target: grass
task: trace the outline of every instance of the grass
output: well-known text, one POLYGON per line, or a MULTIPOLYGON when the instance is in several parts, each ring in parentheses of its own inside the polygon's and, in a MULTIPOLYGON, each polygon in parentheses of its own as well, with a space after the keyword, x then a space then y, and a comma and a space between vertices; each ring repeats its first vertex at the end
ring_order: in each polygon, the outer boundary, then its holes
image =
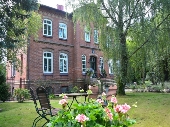
MULTIPOLYGON (((170 111, 170 94, 166 93, 127 93, 127 95, 125 96, 119 96, 117 97, 119 105, 121 102, 121 104, 126 103, 131 105, 137 102, 138 107, 136 108, 132 108, 129 112, 130 117, 134 119, 138 122, 131 127, 169 127, 170 111)), ((36 118, 37 114, 34 107, 33 101, 27 101, 23 103, 11 102, 0 103, 0 109, 3 109, 0 113, 0 127, 31 127, 32 125, 33 120, 36 118)), ((61 107, 58 103, 58 99, 54 100, 51 100, 51 105, 54 107, 61 108, 61 107)), ((42 120, 37 125, 37 127, 41 127, 41 125, 46 121, 42 120)), ((79 101, 83 101, 83 98, 79 98, 78 97, 79 101)))

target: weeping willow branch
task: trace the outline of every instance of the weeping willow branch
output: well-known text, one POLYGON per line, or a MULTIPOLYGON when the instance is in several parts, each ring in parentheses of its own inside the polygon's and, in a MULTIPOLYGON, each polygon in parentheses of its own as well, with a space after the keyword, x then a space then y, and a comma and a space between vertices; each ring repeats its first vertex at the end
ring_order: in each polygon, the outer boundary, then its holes
POLYGON ((146 41, 132 53, 128 58, 129 59, 139 50, 147 43, 149 42, 151 34, 152 35, 163 23, 170 15, 170 13, 156 26, 152 31, 151 31, 146 41))

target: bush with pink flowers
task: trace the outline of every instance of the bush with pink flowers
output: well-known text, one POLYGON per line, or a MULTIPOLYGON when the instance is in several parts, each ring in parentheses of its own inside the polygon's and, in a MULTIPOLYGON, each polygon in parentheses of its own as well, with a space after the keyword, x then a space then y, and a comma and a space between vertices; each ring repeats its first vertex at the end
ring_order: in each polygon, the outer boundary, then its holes
POLYGON ((49 127, 127 127, 131 125, 135 124, 136 121, 130 118, 127 112, 130 110, 131 106, 125 103, 126 104, 118 104, 117 98, 113 96, 109 102, 108 101, 106 106, 105 103, 105 93, 104 95, 103 93, 101 98, 96 100, 91 99, 90 98, 88 102, 76 104, 73 105, 71 110, 71 112, 67 106, 66 108, 67 104, 66 97, 63 95, 64 98, 58 102, 63 106, 63 109, 59 111, 57 116, 51 118, 50 124, 49 122, 47 125, 49 127))

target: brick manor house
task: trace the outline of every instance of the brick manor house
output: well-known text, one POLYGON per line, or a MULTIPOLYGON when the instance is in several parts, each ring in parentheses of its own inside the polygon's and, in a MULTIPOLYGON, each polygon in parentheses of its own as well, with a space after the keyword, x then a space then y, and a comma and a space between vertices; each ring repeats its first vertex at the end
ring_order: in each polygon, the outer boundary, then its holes
POLYGON ((102 52, 99 47, 98 37, 100 36, 97 29, 93 28, 91 33, 77 23, 75 29, 72 18, 72 14, 66 15, 67 13, 62 10, 63 6, 59 5, 55 8, 49 7, 41 4, 38 12, 42 15, 42 23, 43 27, 39 30, 38 34, 38 38, 36 41, 32 38, 29 40, 29 44, 27 48, 27 53, 19 54, 19 58, 21 59, 21 67, 22 73, 17 71, 14 64, 10 65, 7 69, 7 82, 10 83, 11 89, 19 88, 28 88, 31 86, 33 87, 37 85, 44 85, 48 87, 50 86, 55 93, 60 93, 67 89, 67 90, 72 88, 75 86, 87 89, 86 88, 86 81, 87 77, 86 72, 87 68, 91 68, 94 72, 92 78, 99 78, 103 69, 107 72, 107 79, 113 79, 113 74, 112 61, 105 59, 102 52))

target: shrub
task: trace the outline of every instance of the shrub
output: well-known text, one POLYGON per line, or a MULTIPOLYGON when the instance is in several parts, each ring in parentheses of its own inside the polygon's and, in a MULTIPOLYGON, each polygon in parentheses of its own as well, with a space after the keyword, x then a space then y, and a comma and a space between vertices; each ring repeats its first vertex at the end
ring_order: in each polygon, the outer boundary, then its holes
POLYGON ((79 90, 77 86, 74 86, 71 90, 72 93, 76 93, 80 91, 79 90))
POLYGON ((56 96, 54 94, 50 94, 49 97, 51 99, 55 99, 56 96))
POLYGON ((5 83, 1 83, 3 84, 0 84, 0 100, 4 102, 8 100, 10 97, 9 89, 9 85, 5 83))
POLYGON ((162 88, 159 86, 152 86, 153 93, 154 92, 160 92, 162 88))
POLYGON ((30 97, 30 95, 29 90, 21 88, 17 88, 19 89, 15 89, 14 94, 15 98, 16 96, 17 101, 21 103, 22 102, 26 99, 29 99, 30 97))
POLYGON ((68 104, 67 100, 65 99, 68 98, 64 95, 63 94, 63 99, 59 101, 59 104, 61 104, 63 108, 63 109, 59 111, 57 116, 51 118, 51 121, 46 125, 49 127, 127 127, 134 124, 136 121, 132 119, 130 119, 128 114, 127 113, 127 112, 131 107, 128 105, 126 103, 121 105, 117 103, 117 101, 116 97, 113 96, 109 102, 108 101, 108 105, 103 105, 106 97, 105 94, 102 94, 102 99, 97 99, 96 101, 92 99, 87 102, 82 103, 74 104, 71 110, 69 109, 71 108, 67 108, 68 104))
POLYGON ((5 69, 4 70, 5 66, 2 64, 0 64, 0 100, 4 102, 9 99, 10 95, 9 90, 9 86, 10 85, 6 84, 6 78, 5 74, 6 76, 5 69))

